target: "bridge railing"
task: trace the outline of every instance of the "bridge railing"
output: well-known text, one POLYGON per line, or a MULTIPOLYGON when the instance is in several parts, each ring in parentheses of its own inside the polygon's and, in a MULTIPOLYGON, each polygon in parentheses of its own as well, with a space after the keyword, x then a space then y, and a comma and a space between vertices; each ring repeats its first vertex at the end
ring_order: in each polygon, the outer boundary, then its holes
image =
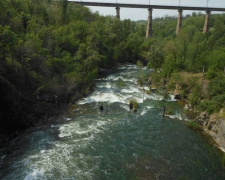
POLYGON ((225 8, 225 1, 223 0, 186 0, 182 0, 166 1, 168 4, 165 3, 165 0, 70 0, 68 1, 85 2, 93 2, 106 3, 110 3, 127 4, 132 4, 149 5, 154 5, 171 6, 181 6, 198 7, 208 7, 206 6, 213 8, 225 8))

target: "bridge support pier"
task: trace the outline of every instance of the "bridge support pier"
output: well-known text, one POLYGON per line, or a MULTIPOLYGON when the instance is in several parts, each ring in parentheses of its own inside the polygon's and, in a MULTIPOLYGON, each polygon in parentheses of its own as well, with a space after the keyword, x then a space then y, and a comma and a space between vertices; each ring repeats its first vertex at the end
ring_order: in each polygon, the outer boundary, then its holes
POLYGON ((206 15, 204 27, 203 32, 204 33, 208 32, 210 27, 209 21, 210 19, 210 12, 211 14, 210 10, 206 10, 206 15))
POLYGON ((178 11, 178 17, 176 30, 176 34, 178 34, 182 26, 182 11, 184 10, 180 9, 178 11))
POLYGON ((152 13, 153 9, 151 8, 149 8, 148 11, 148 21, 146 33, 146 37, 149 38, 147 37, 152 37, 153 36, 152 23, 152 13))
POLYGON ((120 7, 116 7, 116 16, 120 21, 120 7))

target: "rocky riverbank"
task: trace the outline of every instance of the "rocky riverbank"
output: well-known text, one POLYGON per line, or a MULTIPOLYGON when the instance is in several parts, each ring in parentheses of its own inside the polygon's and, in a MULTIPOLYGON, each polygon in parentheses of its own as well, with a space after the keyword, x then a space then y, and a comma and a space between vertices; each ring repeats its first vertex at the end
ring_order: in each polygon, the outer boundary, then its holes
POLYGON ((212 137, 212 138, 216 143, 220 149, 224 152, 225 152, 225 120, 224 116, 225 112, 225 109, 220 109, 222 110, 218 113, 215 113, 211 115, 209 115, 205 112, 202 112, 199 116, 198 115, 194 121, 198 123, 203 126, 204 131, 212 137))
POLYGON ((166 86, 167 91, 174 95, 175 99, 183 101, 184 100, 187 104, 187 109, 192 115, 191 119, 194 119, 194 121, 202 126, 205 133, 207 133, 215 142, 222 151, 225 152, 225 108, 221 109, 220 112, 209 114, 205 111, 206 112, 202 112, 197 107, 202 101, 208 97, 209 93, 209 87, 210 81, 204 78, 203 78, 201 73, 196 74, 192 73, 185 72, 181 72, 170 78, 166 86))

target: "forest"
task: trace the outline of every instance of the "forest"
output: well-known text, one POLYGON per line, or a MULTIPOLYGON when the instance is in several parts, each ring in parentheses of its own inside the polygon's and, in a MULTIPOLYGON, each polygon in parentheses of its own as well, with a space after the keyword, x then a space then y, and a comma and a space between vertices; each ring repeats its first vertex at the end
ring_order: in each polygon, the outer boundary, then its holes
POLYGON ((188 90, 187 97, 192 105, 212 113, 218 111, 225 106, 225 80, 224 76, 225 66, 225 14, 212 15, 210 21, 211 28, 206 34, 202 33, 205 16, 199 12, 184 17, 182 29, 177 36, 175 32, 177 18, 168 16, 154 19, 153 24, 154 38, 145 38, 147 21, 118 20, 115 16, 100 16, 97 12, 91 12, 88 8, 70 3, 66 0, 55 1, 51 0, 6 0, 0 2, 0 100, 1 104, 0 117, 0 133, 8 134, 31 126, 45 114, 45 110, 48 106, 46 100, 50 102, 71 103, 89 94, 93 87, 93 80, 99 77, 102 69, 109 69, 121 64, 143 62, 147 67, 162 70, 158 77, 171 77, 182 71, 194 73, 201 73, 204 67, 206 79, 210 81, 208 94, 202 97, 197 85, 188 90))

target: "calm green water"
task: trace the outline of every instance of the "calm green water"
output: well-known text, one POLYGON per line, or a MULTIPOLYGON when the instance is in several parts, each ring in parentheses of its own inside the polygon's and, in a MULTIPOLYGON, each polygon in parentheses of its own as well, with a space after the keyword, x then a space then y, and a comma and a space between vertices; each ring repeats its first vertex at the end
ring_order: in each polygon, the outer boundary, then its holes
POLYGON ((78 102, 75 109, 64 116, 59 118, 60 124, 52 125, 49 127, 41 127, 12 141, 10 146, 0 150, 0 179, 9 180, 15 179, 34 180, 38 179, 89 180, 117 180, 160 179, 164 180, 173 179, 210 179, 214 180, 221 179, 225 179, 225 171, 222 167, 221 162, 221 158, 216 148, 211 144, 201 135, 187 128, 180 108, 176 102, 172 100, 162 101, 162 97, 156 94, 146 95, 136 83, 138 74, 138 70, 136 66, 128 66, 117 70, 112 74, 102 79, 96 80, 96 90, 88 97, 78 102), (137 113, 133 113, 129 112, 128 102, 130 98, 135 98, 139 103, 139 107, 137 113), (160 114, 163 106, 165 106, 174 112, 174 116, 162 118, 160 114), (101 103, 104 108, 104 113, 98 114, 98 107, 101 103), (121 79, 126 83, 121 83, 121 79))

